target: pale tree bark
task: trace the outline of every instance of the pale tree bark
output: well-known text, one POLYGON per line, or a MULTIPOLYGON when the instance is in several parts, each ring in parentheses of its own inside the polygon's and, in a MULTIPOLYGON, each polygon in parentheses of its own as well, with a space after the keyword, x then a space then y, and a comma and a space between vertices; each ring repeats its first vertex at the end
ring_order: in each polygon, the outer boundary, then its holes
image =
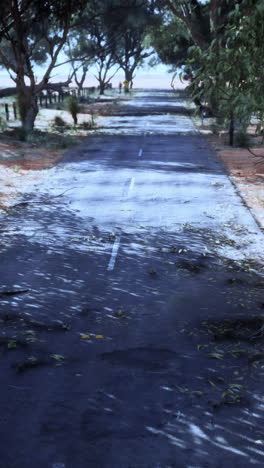
POLYGON ((79 78, 76 69, 74 72, 74 79, 76 84, 78 88, 78 92, 80 93, 83 88, 84 83, 87 75, 88 70, 88 66, 83 66, 82 69, 81 77, 79 78))

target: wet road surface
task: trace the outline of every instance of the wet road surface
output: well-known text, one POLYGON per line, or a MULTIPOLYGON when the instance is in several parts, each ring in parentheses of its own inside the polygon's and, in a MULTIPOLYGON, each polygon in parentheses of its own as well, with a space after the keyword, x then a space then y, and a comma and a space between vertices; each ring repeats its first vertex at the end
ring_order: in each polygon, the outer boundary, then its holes
POLYGON ((58 167, 49 170, 34 192, 1 219, 1 292, 24 291, 19 294, 0 294, 1 346, 1 468, 46 468, 235 467, 263 466, 263 306, 263 236, 229 180, 221 165, 202 137, 198 135, 188 114, 178 110, 186 103, 170 92, 139 92, 130 106, 130 114, 143 113, 141 122, 134 114, 131 135, 109 135, 89 137, 80 147, 70 150, 58 167), (170 133, 164 119, 169 107, 170 133), (155 116, 155 128, 150 126, 150 113, 155 116))

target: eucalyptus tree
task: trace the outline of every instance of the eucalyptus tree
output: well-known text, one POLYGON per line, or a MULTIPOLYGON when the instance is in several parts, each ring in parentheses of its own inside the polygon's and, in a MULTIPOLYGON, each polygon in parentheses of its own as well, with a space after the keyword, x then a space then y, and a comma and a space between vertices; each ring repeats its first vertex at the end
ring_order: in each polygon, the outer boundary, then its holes
POLYGON ((259 117, 260 125, 263 130, 264 116, 264 96, 263 92, 264 74, 264 2, 260 0, 255 3, 250 15, 247 14, 247 7, 252 2, 244 2, 229 13, 229 20, 221 37, 216 38, 207 49, 203 50, 196 46, 192 48, 190 63, 196 63, 196 73, 191 86, 194 95, 202 97, 206 96, 210 100, 211 95, 218 91, 219 106, 221 113, 229 119, 230 123, 229 132, 231 145, 234 140, 234 121, 239 121, 240 129, 245 132, 253 113, 259 117))
POLYGON ((83 31, 76 32, 76 30, 73 30, 68 39, 64 51, 69 60, 71 70, 69 74, 70 78, 74 78, 76 84, 79 91, 82 90, 86 79, 89 68, 92 64, 92 53, 91 46, 90 42, 86 40, 86 34, 83 33, 83 31))
POLYGON ((132 86, 136 69, 143 64, 144 60, 155 52, 147 39, 151 26, 158 25, 161 19, 160 12, 160 2, 157 0, 127 0, 125 9, 121 0, 113 0, 111 7, 112 13, 109 17, 111 21, 109 25, 110 31, 116 30, 114 36, 116 45, 115 50, 116 61, 125 74, 125 80, 132 86))
POLYGON ((162 60, 169 62, 175 61, 175 66, 184 65, 183 75, 189 77, 192 94, 197 103, 206 101, 222 119, 226 118, 230 124, 230 143, 233 143, 234 120, 239 120, 243 122, 245 128, 252 112, 263 114, 262 92, 263 74, 263 66, 262 62, 264 37, 263 32, 263 0, 163 0, 163 5, 174 18, 164 23, 161 28, 161 35, 154 37, 158 53, 162 60), (165 44, 168 39, 169 44, 165 44))
POLYGON ((94 75, 97 80, 99 84, 100 94, 103 95, 107 86, 111 80, 117 72, 119 67, 115 67, 116 64, 115 47, 111 42, 111 39, 108 35, 103 23, 101 22, 95 22, 90 33, 91 39, 92 54, 94 58, 94 68, 95 70, 94 75))
POLYGON ((23 128, 28 132, 33 129, 36 116, 38 112, 36 97, 45 87, 49 81, 52 71, 58 64, 59 57, 72 26, 77 17, 82 12, 83 6, 90 0, 47 0, 40 2, 33 0, 10 0, 6 2, 1 2, 3 6, 0 19, 0 66, 5 67, 16 86, 18 93, 20 113, 23 128), (35 76, 35 64, 45 65, 43 76, 39 79, 35 76))
POLYGON ((159 14, 159 2, 146 0, 128 0, 126 3, 126 9, 122 9, 120 0, 114 0, 115 9, 113 9, 112 20, 112 28, 115 27, 117 32, 116 48, 115 53, 116 60, 120 67, 125 72, 125 80, 132 86, 136 69, 143 64, 144 60, 154 53, 153 49, 146 39, 150 30, 151 26, 159 24, 161 17, 159 14))
POLYGON ((170 65, 174 68, 185 66, 188 58, 188 49, 194 44, 189 32, 178 18, 171 14, 166 14, 162 23, 156 27, 152 28, 150 34, 151 45, 154 47, 160 61, 166 65, 170 65))
POLYGON ((133 81, 135 77, 135 72, 137 68, 143 64, 144 60, 154 53, 153 49, 149 51, 145 49, 145 45, 143 39, 143 32, 138 29, 129 29, 119 38, 117 47, 116 48, 115 57, 116 61, 124 72, 125 76, 125 80, 129 83, 131 89, 133 86, 133 81))
POLYGON ((112 23, 109 19, 109 8, 112 15, 111 5, 113 0, 105 0, 103 1, 91 0, 83 12, 80 20, 76 21, 72 34, 69 37, 65 51, 72 64, 74 78, 79 88, 83 86, 89 67, 98 81, 101 95, 103 94, 107 85, 117 71, 117 67, 113 72, 113 68, 116 63, 115 54, 116 43, 115 39, 117 32, 115 28, 111 28, 112 23))
MULTIPOLYGON (((81 66, 91 61, 92 62, 95 76, 99 83, 100 91, 103 94, 105 88, 119 68, 123 69, 125 74, 125 79, 131 83, 136 69, 153 51, 146 50, 146 45, 144 41, 147 33, 147 28, 157 15, 156 6, 159 0, 128 0, 124 4, 123 0, 105 0, 100 2, 93 0, 83 13, 81 21, 77 23, 73 34, 66 50, 67 55, 71 54, 75 62, 75 68, 78 68, 78 55, 80 59, 81 66)), ((86 73, 86 66, 81 77, 86 73)))
POLYGON ((181 21, 190 34, 195 45, 200 47, 202 50, 206 50, 207 48, 215 38, 222 34, 226 25, 230 20, 230 13, 240 6, 248 10, 248 3, 254 4, 256 0, 163 0, 164 6, 177 18, 181 21))

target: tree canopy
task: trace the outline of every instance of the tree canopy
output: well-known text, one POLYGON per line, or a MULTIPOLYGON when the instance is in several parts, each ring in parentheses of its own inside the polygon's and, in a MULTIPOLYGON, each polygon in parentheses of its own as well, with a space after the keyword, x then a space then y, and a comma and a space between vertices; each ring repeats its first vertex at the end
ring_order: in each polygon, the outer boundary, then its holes
POLYGON ((36 100, 36 96, 48 82, 52 71, 57 64, 59 55, 62 50, 74 21, 81 12, 86 0, 47 0, 40 2, 33 0, 11 0, 7 2, 1 2, 2 9, 0 20, 0 62, 6 68, 17 87, 19 98, 19 106, 22 123, 25 130, 31 130, 34 125, 34 121, 38 111, 36 100), (35 64, 45 64, 45 69, 41 79, 37 80, 34 68, 35 64))
POLYGON ((263 84, 264 5, 262 0, 128 0, 124 4, 123 0, 47 0, 40 2, 33 0, 12 0, 8 2, 0 0, 1 11, 0 24, 0 65, 6 68, 16 85, 18 91, 22 124, 26 130, 32 129, 38 111, 36 97, 48 83, 53 69, 59 65, 59 59, 62 51, 66 52, 73 69, 72 73, 79 88, 83 85, 88 70, 91 64, 97 67, 97 77, 102 93, 105 86, 117 68, 122 68, 127 81, 132 82, 137 68, 155 50, 160 61, 176 68, 181 68, 190 81, 190 87, 194 97, 208 103, 230 119, 239 118, 247 123, 252 113, 257 113, 262 122, 264 113, 263 84), (35 64, 41 64, 44 68, 43 76, 38 80, 35 73, 35 64))

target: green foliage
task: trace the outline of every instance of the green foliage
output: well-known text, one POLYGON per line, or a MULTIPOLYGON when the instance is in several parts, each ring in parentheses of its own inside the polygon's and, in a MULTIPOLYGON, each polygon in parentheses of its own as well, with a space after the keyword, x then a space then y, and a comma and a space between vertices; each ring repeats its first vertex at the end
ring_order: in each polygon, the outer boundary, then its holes
POLYGON ((5 67, 16 83, 19 92, 18 103, 21 120, 25 129, 32 131, 37 113, 37 108, 35 97, 47 86, 52 70, 56 65, 66 41, 68 34, 77 18, 82 13, 84 6, 91 0, 60 0, 30 1, 13 1, 1 2, 0 29, 1 53, 0 66, 5 67), (36 77, 35 64, 46 64, 42 78, 36 77))
MULTIPOLYGON (((246 129, 253 114, 261 119, 264 114, 264 95, 263 91, 264 73, 263 61, 264 53, 264 8, 254 10, 248 17, 238 4, 236 8, 229 13, 226 28, 212 40, 208 47, 202 48, 197 45, 190 47, 188 65, 193 68, 193 79, 190 87, 193 97, 207 103, 220 115, 224 116, 228 120, 235 120, 240 123, 238 139, 241 143, 246 144, 246 129)), ((249 4, 248 0, 241 3, 249 4)), ((261 6, 261 0, 256 4, 261 6)))
POLYGON ((78 140, 77 140, 69 135, 65 135, 53 143, 52 147, 53 147, 56 149, 66 149, 75 145, 78 143, 78 140))
POLYGON ((236 146, 244 148, 249 148, 251 144, 251 139, 249 135, 244 131, 240 131, 236 134, 235 141, 236 146))
POLYGON ((163 63, 177 67, 185 64, 187 59, 189 47, 193 44, 193 42, 189 32, 181 21, 177 18, 172 18, 170 21, 156 27, 152 27, 150 35, 151 37, 151 44, 155 49, 159 58, 163 63))
POLYGON ((70 96, 66 101, 67 110, 69 111, 73 119, 75 125, 77 125, 78 121, 78 120, 77 116, 80 111, 81 108, 77 99, 75 96, 70 96))
POLYGON ((95 116, 92 114, 90 119, 91 120, 82 122, 79 126, 80 129, 85 130, 91 130, 96 128, 97 126, 95 120, 95 116))

